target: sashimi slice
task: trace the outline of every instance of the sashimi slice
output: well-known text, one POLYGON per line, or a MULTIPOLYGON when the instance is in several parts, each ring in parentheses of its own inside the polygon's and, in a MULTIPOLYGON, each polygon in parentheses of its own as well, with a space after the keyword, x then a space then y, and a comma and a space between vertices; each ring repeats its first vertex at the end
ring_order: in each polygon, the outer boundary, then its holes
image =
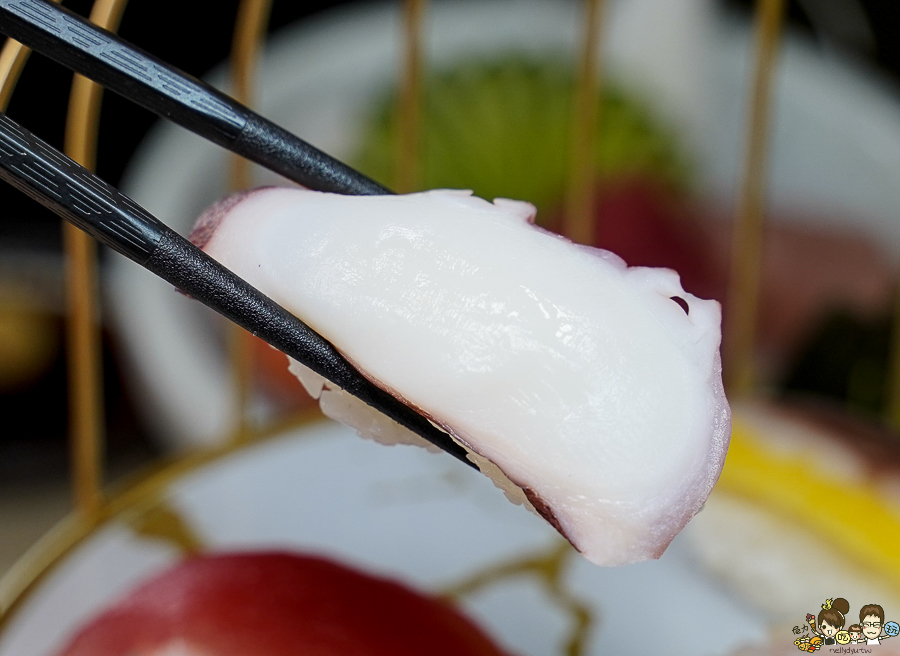
MULTIPOLYGON (((577 245, 533 225, 534 207, 502 198, 488 203, 466 191, 438 190, 401 196, 349 197, 292 188, 264 188, 225 199, 203 214, 192 237, 206 252, 307 322, 375 383, 408 403, 466 447, 479 467, 503 483, 508 495, 543 515, 590 560, 607 566, 659 557, 676 534, 701 507, 719 476, 730 436, 730 413, 721 382, 719 304, 687 294, 672 270, 629 267, 613 253, 577 245)), ((292 367, 331 414, 385 441, 417 441, 395 425, 295 362, 292 367)))

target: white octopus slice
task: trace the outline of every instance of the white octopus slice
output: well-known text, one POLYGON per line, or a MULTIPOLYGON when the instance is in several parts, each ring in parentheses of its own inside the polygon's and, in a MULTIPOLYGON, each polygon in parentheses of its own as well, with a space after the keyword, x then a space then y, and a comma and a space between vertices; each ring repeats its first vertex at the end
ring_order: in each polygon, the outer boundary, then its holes
MULTIPOLYGON (((611 566, 656 557, 703 504, 720 473, 730 434, 730 414, 720 381, 720 306, 685 293, 673 270, 628 267, 615 254, 579 246, 532 225, 535 209, 527 203, 498 199, 492 204, 463 191, 438 190, 402 196, 349 197, 291 188, 267 188, 226 199, 203 214, 193 237, 210 255, 310 324, 378 385, 405 400, 462 443, 485 472, 506 480, 507 494, 539 511, 591 561, 611 566)), ((306 370, 305 384, 336 415, 386 441, 410 441, 354 399, 306 370)))

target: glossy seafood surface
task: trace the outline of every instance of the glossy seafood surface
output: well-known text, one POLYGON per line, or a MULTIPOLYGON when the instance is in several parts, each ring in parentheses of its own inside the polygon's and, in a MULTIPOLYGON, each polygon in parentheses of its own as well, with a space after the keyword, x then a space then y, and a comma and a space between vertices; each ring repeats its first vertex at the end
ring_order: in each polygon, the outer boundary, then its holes
MULTIPOLYGON (((227 198, 201 216, 192 239, 211 255, 311 325, 373 381, 410 404, 463 444, 480 467, 517 499, 546 518, 591 561, 612 566, 660 556, 673 537, 702 506, 720 473, 730 436, 730 413, 720 380, 720 305, 685 293, 675 271, 630 267, 610 252, 579 246, 533 225, 534 209, 529 204, 497 198, 492 204, 463 191, 438 190, 402 196, 348 197, 291 188, 266 188, 227 198)), ((331 414, 385 441, 415 441, 388 435, 391 422, 363 416, 371 412, 295 362, 293 368, 331 414)))

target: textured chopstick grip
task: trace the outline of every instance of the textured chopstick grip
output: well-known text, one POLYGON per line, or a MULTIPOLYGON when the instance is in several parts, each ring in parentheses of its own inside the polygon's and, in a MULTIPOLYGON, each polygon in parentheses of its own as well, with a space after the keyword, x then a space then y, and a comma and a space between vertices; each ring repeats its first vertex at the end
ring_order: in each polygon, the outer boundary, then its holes
POLYGON ((0 177, 100 241, 140 264, 144 264, 155 249, 166 227, 146 211, 117 190, 28 132, 0 112, 0 177))
POLYGON ((182 72, 68 10, 46 0, 0 0, 0 32, 115 92, 205 138, 311 189, 345 194, 364 195, 389 194, 389 190, 264 118, 207 84, 182 72))
POLYGON ((471 465, 463 448, 419 414, 366 379, 327 341, 296 317, 162 223, 129 198, 0 113, 0 177, 103 243, 138 263, 176 287, 308 367, 450 454, 471 465))

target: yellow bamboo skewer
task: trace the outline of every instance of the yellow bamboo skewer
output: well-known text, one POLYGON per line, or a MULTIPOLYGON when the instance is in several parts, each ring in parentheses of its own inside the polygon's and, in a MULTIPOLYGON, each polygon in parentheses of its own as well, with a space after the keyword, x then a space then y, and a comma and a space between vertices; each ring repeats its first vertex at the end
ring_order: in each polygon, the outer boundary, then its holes
MULTIPOLYGON (((242 0, 238 9, 231 50, 230 69, 233 97, 248 107, 254 103, 256 92, 254 81, 264 37, 266 33, 271 11, 271 0, 242 0)), ((249 407, 253 381, 253 358, 251 337, 245 330, 236 325, 230 325, 229 353, 235 384, 235 397, 236 429, 234 438, 237 442, 252 439, 254 430, 249 417, 249 407)), ((232 155, 230 161, 230 175, 229 186, 232 191, 247 189, 253 185, 251 162, 238 155, 232 155)))
POLYGON ((755 381, 753 355, 758 309, 764 217, 766 165, 768 156, 771 88, 784 12, 784 0, 758 0, 756 14, 755 60, 746 137, 746 147, 743 177, 736 220, 733 234, 731 276, 729 283, 727 327, 728 331, 727 356, 728 369, 726 379, 729 392, 736 395, 746 395, 752 391, 755 381))
MULTIPOLYGON (((102 387, 102 353, 99 320, 99 304, 96 243, 90 236, 64 221, 62 226, 66 261, 68 342, 68 379, 73 488, 76 509, 89 516, 97 514, 103 502, 102 491, 103 400, 102 387)), ((95 170, 100 109, 102 100, 102 87, 82 76, 74 75, 66 124, 65 153, 86 168, 95 170)), ((128 0, 96 0, 89 17, 92 22, 110 31, 116 31, 128 0)))
POLYGON ((595 207, 596 203, 595 178, 595 159, 597 135, 597 124, 600 110, 599 96, 601 89, 600 70, 598 59, 600 53, 604 0, 584 0, 584 29, 580 62, 574 99, 570 168, 568 178, 569 182, 563 226, 563 234, 574 241, 585 244, 593 244, 595 239, 595 207))
MULTIPOLYGON (((31 50, 15 40, 7 38, 0 54, 0 111, 5 112, 8 106, 22 71, 30 55, 31 50)), ((62 0, 51 0, 53 2, 58 3, 62 0)))
POLYGON ((20 43, 11 39, 7 39, 0 54, 0 102, 0 111, 5 112, 7 108, 18 80, 31 51, 20 43))
MULTIPOLYGON (((256 92, 255 77, 263 41, 268 25, 272 2, 268 0, 242 0, 239 6, 234 31, 230 60, 230 73, 233 98, 248 106, 255 101, 256 92)), ((246 189, 252 185, 251 162, 238 155, 232 155, 230 165, 230 189, 235 190, 246 189)))
MULTIPOLYGON (((5 112, 8 106, 22 71, 31 53, 31 49, 8 37, 0 53, 0 111, 5 112)), ((53 2, 58 3, 62 0, 51 0, 53 2)))
POLYGON ((395 188, 400 194, 417 190, 420 183, 421 139, 422 71, 422 49, 424 17, 428 0, 404 0, 403 15, 404 48, 398 111, 398 132, 395 188))

